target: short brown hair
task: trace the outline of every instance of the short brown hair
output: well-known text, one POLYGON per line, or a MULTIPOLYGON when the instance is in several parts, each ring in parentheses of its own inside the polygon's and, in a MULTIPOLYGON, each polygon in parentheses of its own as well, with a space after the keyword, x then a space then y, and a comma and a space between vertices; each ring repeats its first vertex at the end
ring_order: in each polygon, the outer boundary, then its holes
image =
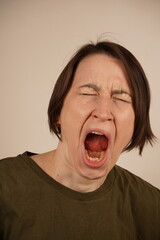
POLYGON ((56 82, 50 101, 48 109, 48 119, 49 123, 50 131, 55 133, 60 140, 60 133, 57 127, 57 119, 61 112, 65 98, 71 87, 74 77, 74 75, 78 65, 86 56, 95 54, 104 53, 117 59, 120 60, 123 65, 126 72, 127 76, 128 83, 133 95, 133 106, 135 114, 135 119, 134 130, 133 135, 131 141, 124 151, 129 151, 134 148, 139 148, 139 154, 141 154, 144 146, 148 142, 152 145, 155 139, 155 137, 151 129, 149 116, 150 100, 150 90, 148 81, 144 72, 140 64, 133 54, 125 48, 119 44, 107 41, 102 41, 104 42, 92 43, 82 46, 71 59, 63 70, 56 82))

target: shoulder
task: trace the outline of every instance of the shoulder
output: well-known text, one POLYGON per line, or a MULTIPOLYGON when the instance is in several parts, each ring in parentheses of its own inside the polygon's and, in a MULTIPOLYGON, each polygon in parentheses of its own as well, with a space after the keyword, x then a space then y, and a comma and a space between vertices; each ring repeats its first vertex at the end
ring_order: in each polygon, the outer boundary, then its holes
POLYGON ((116 165, 115 168, 116 175, 119 179, 121 182, 123 186, 128 186, 132 189, 138 191, 143 189, 147 191, 152 191, 160 194, 160 190, 151 184, 140 177, 121 167, 116 165))
POLYGON ((116 166, 115 169, 116 174, 116 178, 115 182, 117 187, 117 190, 121 191, 121 195, 125 203, 128 207, 128 212, 129 210, 132 217, 133 221, 141 240, 142 239, 159 239, 158 236, 160 234, 159 230, 160 214, 160 190, 144 180, 129 171, 118 166, 116 166))
POLYGON ((28 154, 31 154, 27 152, 18 155, 14 157, 8 157, 0 160, 0 185, 3 187, 7 185, 14 184, 16 185, 21 177, 22 180, 25 176, 26 176, 29 171, 30 167, 29 169, 28 158, 28 154))
POLYGON ((156 212, 159 207, 160 199, 160 190, 141 178, 130 172, 129 171, 118 166, 115 166, 116 178, 116 184, 120 187, 122 192, 128 194, 129 197, 131 202, 134 209, 140 209, 148 208, 147 211, 151 211, 155 210, 156 212))
POLYGON ((0 172, 4 172, 2 171, 6 169, 7 170, 12 169, 13 165, 14 165, 19 162, 21 155, 19 155, 15 157, 8 157, 0 160, 0 172))
POLYGON ((121 185, 123 189, 128 189, 129 192, 130 190, 130 194, 134 194, 138 195, 141 194, 141 196, 148 195, 154 197, 160 197, 160 190, 151 184, 144 180, 138 176, 125 169, 121 167, 116 165, 115 168, 116 176, 118 179, 119 184, 121 185))
POLYGON ((20 168, 22 168, 23 163, 22 158, 23 160, 23 155, 19 154, 18 156, 12 157, 8 157, 0 160, 0 183, 2 183, 3 179, 6 183, 7 182, 9 178, 10 180, 15 174, 16 176, 17 170, 18 172, 20 168))
POLYGON ((35 172, 32 167, 32 161, 29 157, 30 153, 26 152, 13 157, 10 157, 0 160, 0 206, 3 206, 3 204, 8 202, 10 205, 10 201, 15 203, 16 205, 16 202, 20 196, 27 197, 28 193, 33 191, 33 187, 31 186, 34 186, 34 191, 37 187, 36 183, 38 176, 35 172))
POLYGON ((17 155, 17 156, 12 157, 8 157, 0 160, 0 172, 3 172, 3 170, 7 170, 7 171, 11 170, 11 172, 14 168, 15 167, 17 168, 19 166, 23 163, 22 159, 23 161, 27 155, 27 152, 25 152, 25 153, 17 155))

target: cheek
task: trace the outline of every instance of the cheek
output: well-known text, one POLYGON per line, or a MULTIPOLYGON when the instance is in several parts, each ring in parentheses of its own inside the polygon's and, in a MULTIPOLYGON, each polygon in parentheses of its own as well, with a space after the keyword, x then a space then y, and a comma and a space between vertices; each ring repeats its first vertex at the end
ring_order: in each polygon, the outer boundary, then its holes
POLYGON ((66 101, 63 107, 60 115, 60 119, 59 121, 61 126, 62 138, 64 141, 68 141, 68 145, 70 141, 71 142, 76 140, 74 139, 79 137, 80 130, 83 124, 84 120, 84 115, 85 110, 84 107, 83 107, 75 101, 69 102, 71 101, 66 101))
MULTIPOLYGON (((81 126, 79 125, 83 125, 88 116, 90 115, 92 107, 92 104, 84 102, 80 99, 78 98, 74 98, 74 100, 70 101, 66 101, 66 103, 63 108, 62 111, 63 123, 65 120, 65 125, 70 124, 72 125, 72 129, 74 129, 78 124, 81 129, 81 126)), ((62 123, 62 120, 61 121, 62 123)))
POLYGON ((119 119, 118 123, 115 123, 116 127, 116 135, 114 144, 113 153, 113 159, 118 159, 118 158, 123 151, 129 143, 131 140, 133 134, 134 128, 134 114, 131 118, 131 116, 126 119, 126 118, 119 119), (123 121, 120 121, 121 120, 123 121))
POLYGON ((123 115, 119 116, 119 119, 117 116, 117 122, 116 126, 117 130, 117 135, 118 139, 120 139, 121 140, 123 145, 126 146, 128 144, 132 137, 134 129, 134 123, 135 117, 133 109, 130 109, 130 111, 123 112, 123 115))

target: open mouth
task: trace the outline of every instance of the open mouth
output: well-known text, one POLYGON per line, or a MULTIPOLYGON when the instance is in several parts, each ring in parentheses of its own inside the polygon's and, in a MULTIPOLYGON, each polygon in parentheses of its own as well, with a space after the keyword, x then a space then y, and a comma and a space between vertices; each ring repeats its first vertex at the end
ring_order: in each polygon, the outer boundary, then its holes
POLYGON ((87 160, 97 163, 103 160, 104 158, 105 153, 108 147, 108 140, 106 136, 100 132, 94 131, 92 131, 87 135, 84 143, 85 147, 85 151, 87 160))

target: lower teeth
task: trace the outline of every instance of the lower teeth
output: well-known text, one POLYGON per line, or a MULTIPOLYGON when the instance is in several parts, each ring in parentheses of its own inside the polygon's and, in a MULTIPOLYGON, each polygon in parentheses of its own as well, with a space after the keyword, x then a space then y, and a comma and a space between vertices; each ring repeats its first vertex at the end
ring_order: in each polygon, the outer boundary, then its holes
POLYGON ((93 162, 97 162, 101 161, 104 155, 104 151, 103 151, 99 153, 101 155, 98 157, 91 157, 88 155, 88 151, 86 151, 86 155, 87 159, 93 162))

